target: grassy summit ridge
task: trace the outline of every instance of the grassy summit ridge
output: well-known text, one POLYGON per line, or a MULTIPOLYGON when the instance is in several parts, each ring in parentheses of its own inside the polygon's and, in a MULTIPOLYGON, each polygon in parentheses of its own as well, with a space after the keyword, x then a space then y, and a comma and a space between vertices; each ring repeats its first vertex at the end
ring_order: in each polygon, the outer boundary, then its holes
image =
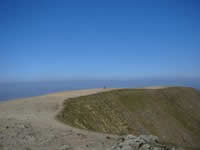
POLYGON ((171 88, 157 89, 123 89, 110 91, 87 96, 83 96, 76 98, 72 98, 65 101, 63 110, 57 115, 58 119, 67 124, 79 128, 106 133, 119 134, 127 134, 129 133, 137 135, 144 134, 152 134, 156 135, 164 141, 166 142, 180 144, 187 146, 189 145, 194 146, 200 146, 200 92, 192 88, 176 87, 169 87, 171 88))

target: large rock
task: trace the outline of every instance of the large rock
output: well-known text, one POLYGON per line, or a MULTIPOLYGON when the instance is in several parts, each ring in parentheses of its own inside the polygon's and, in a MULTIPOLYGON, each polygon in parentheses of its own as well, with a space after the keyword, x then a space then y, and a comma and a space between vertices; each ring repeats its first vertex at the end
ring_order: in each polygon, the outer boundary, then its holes
POLYGON ((151 135, 143 135, 139 136, 127 135, 128 136, 123 136, 118 139, 116 143, 112 146, 112 150, 175 150, 175 148, 171 148, 167 146, 160 144, 159 145, 159 141, 158 137, 151 135))

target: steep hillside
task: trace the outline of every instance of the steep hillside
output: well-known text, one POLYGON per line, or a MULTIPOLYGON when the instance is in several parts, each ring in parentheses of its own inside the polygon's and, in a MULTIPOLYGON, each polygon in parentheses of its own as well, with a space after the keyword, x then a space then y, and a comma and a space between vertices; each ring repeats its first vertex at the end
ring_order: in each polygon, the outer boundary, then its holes
POLYGON ((145 134, 152 134, 158 136, 163 142, 180 145, 180 144, 189 147, 200 147, 200 92, 192 88, 176 87, 169 87, 171 88, 157 89, 123 89, 110 91, 87 96, 83 96, 76 98, 65 100, 63 110, 56 116, 59 120, 74 127, 107 133, 118 134, 132 134, 136 135, 145 134))

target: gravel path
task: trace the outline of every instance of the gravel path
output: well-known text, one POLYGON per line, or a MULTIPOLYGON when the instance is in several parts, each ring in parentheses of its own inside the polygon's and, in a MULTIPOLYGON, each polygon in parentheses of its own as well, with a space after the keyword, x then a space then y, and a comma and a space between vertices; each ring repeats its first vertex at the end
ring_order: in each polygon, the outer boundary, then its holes
POLYGON ((22 99, 3 102, 0 103, 0 150, 65 150, 69 149, 80 150, 105 150, 109 148, 114 142, 116 137, 114 136, 91 132, 74 128, 63 124, 59 122, 55 119, 55 115, 62 109, 62 104, 64 100, 68 98, 86 95, 93 94, 99 92, 112 90, 110 89, 90 89, 88 90, 69 91, 52 94, 41 96, 22 99))

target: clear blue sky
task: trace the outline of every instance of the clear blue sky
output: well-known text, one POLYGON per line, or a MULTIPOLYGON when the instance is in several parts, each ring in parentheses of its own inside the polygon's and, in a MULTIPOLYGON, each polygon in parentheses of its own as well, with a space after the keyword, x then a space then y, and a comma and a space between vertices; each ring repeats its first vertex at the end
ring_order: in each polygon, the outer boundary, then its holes
POLYGON ((0 0, 0 81, 46 80, 69 79, 118 79, 141 78, 193 78, 200 77, 200 0, 113 0, 16 0, 0 0))

